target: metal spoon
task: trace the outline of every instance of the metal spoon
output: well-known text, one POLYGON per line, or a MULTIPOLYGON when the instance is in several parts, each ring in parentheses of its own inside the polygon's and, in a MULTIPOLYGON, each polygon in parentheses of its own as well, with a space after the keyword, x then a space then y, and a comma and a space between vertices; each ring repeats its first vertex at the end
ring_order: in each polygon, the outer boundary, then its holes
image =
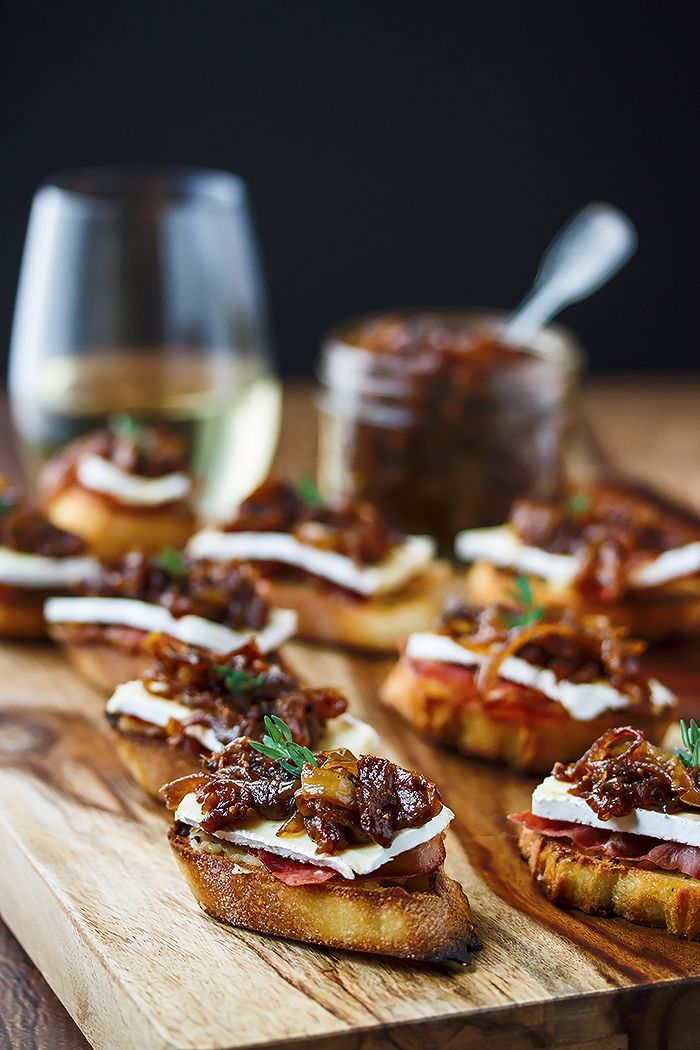
POLYGON ((535 335, 564 307, 585 298, 604 284, 629 260, 637 246, 637 233, 629 218, 617 208, 608 204, 595 202, 588 205, 572 218, 557 235, 544 254, 534 283, 528 295, 505 323, 502 335, 506 342, 523 345, 529 344, 535 335))

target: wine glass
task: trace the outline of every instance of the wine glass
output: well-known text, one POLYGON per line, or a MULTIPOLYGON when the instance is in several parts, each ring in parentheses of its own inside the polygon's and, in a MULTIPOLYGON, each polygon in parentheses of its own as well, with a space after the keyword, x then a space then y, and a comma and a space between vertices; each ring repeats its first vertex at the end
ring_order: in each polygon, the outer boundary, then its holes
POLYGON ((186 440, 191 470, 202 479, 201 511, 212 518, 224 517, 267 473, 278 439, 281 392, 273 370, 264 285, 244 183, 235 175, 215 170, 103 168, 70 171, 51 178, 40 187, 33 201, 21 270, 13 327, 9 376, 11 408, 21 454, 30 481, 48 457, 73 437, 103 424, 113 413, 129 413, 141 422, 164 422, 186 440))

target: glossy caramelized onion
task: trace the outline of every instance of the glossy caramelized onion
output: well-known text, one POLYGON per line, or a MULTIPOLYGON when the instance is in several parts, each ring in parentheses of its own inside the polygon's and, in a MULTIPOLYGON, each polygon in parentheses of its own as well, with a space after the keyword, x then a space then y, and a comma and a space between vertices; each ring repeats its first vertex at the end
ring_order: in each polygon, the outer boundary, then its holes
POLYGON ((604 680, 629 697, 632 703, 651 706, 651 692, 648 678, 641 670, 639 658, 646 648, 644 641, 629 638, 624 628, 613 626, 605 615, 593 615, 576 618, 567 613, 545 612, 534 622, 508 627, 518 611, 503 605, 494 605, 481 610, 458 601, 449 604, 441 620, 440 631, 471 650, 485 654, 487 658, 480 666, 478 676, 479 690, 486 696, 497 687, 499 670, 507 658, 517 657, 539 668, 547 668, 559 679, 579 684, 604 680))
POLYGON ((372 756, 356 757, 346 749, 316 754, 317 766, 304 764, 300 779, 284 771, 280 765, 251 748, 249 740, 241 739, 230 744, 206 764, 209 771, 180 779, 166 786, 164 796, 169 809, 175 809, 186 795, 193 791, 202 808, 201 826, 208 834, 254 817, 285 822, 279 836, 305 831, 318 846, 317 853, 333 854, 350 845, 375 842, 384 847, 389 846, 396 833, 403 828, 422 826, 443 808, 439 792, 432 782, 385 759, 372 756))
POLYGON ((296 678, 276 663, 267 661, 253 641, 225 656, 215 656, 161 634, 149 636, 145 647, 155 661, 142 677, 143 685, 157 697, 172 700, 193 710, 192 716, 181 721, 173 721, 168 728, 168 741, 175 745, 185 741, 187 727, 196 724, 211 728, 222 743, 244 736, 260 740, 265 732, 264 717, 276 715, 287 724, 296 743, 312 748, 317 745, 327 721, 346 712, 347 699, 335 688, 303 688, 296 678))
POLYGON ((85 544, 79 537, 53 526, 41 511, 22 502, 17 492, 13 489, 0 476, 0 545, 14 551, 39 555, 52 558, 60 558, 77 556, 85 551, 85 544))
POLYGON ((346 501, 328 506, 310 505, 293 486, 278 479, 268 479, 241 504, 237 518, 225 527, 225 531, 233 532, 250 531, 285 532, 294 535, 301 543, 345 555, 359 565, 371 564, 383 560, 402 537, 372 504, 360 500, 346 501))
POLYGON ((598 738, 580 759, 567 765, 557 762, 552 773, 559 780, 570 784, 569 792, 584 799, 601 820, 627 816, 634 808, 653 809, 671 813, 691 807, 700 807, 700 788, 696 770, 687 769, 680 758, 649 743, 639 729, 628 726, 608 730, 598 738))
POLYGON ((582 565, 576 581, 579 589, 607 601, 617 600, 625 593, 630 570, 662 552, 700 540, 700 522, 695 515, 671 504, 646 490, 607 483, 574 494, 564 503, 546 502, 523 498, 515 501, 509 519, 510 524, 524 544, 559 554, 576 554, 582 558, 582 565))
POLYGON ((104 568, 100 577, 89 581, 81 589, 80 593, 93 596, 131 598, 165 606, 174 617, 193 615, 236 629, 247 628, 258 631, 268 622, 269 604, 258 589, 256 571, 248 566, 188 559, 176 554, 171 562, 162 556, 130 552, 115 565, 104 568))

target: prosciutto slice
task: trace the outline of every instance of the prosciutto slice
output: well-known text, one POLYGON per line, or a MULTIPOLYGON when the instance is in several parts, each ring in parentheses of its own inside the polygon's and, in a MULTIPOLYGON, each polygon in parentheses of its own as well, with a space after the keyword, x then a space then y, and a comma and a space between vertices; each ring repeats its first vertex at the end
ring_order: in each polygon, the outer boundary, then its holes
POLYGON ((678 871, 693 878, 700 878, 700 848, 683 844, 635 834, 604 830, 573 822, 557 821, 537 816, 529 812, 510 815, 508 819, 550 838, 561 838, 570 840, 576 848, 591 855, 603 855, 613 859, 636 863, 669 871, 678 871))
POLYGON ((258 850, 257 855, 267 870, 283 883, 289 886, 296 886, 318 884, 325 882, 338 874, 331 869, 304 863, 263 850, 258 850))

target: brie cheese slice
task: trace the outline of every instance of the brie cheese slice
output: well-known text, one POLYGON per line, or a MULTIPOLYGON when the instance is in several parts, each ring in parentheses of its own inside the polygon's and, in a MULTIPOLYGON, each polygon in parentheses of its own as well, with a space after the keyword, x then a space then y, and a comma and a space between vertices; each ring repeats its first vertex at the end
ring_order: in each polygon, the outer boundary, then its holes
POLYGON ((99 569, 98 563, 92 558, 85 556, 55 558, 15 551, 5 547, 0 547, 0 584, 29 589, 67 589, 96 574, 99 569))
POLYGON ((181 500, 190 495, 192 488, 192 480, 189 475, 183 472, 176 472, 156 477, 148 477, 129 473, 99 455, 90 453, 81 457, 78 462, 76 474, 78 482, 87 489, 108 495, 120 503, 127 505, 153 507, 181 500))

